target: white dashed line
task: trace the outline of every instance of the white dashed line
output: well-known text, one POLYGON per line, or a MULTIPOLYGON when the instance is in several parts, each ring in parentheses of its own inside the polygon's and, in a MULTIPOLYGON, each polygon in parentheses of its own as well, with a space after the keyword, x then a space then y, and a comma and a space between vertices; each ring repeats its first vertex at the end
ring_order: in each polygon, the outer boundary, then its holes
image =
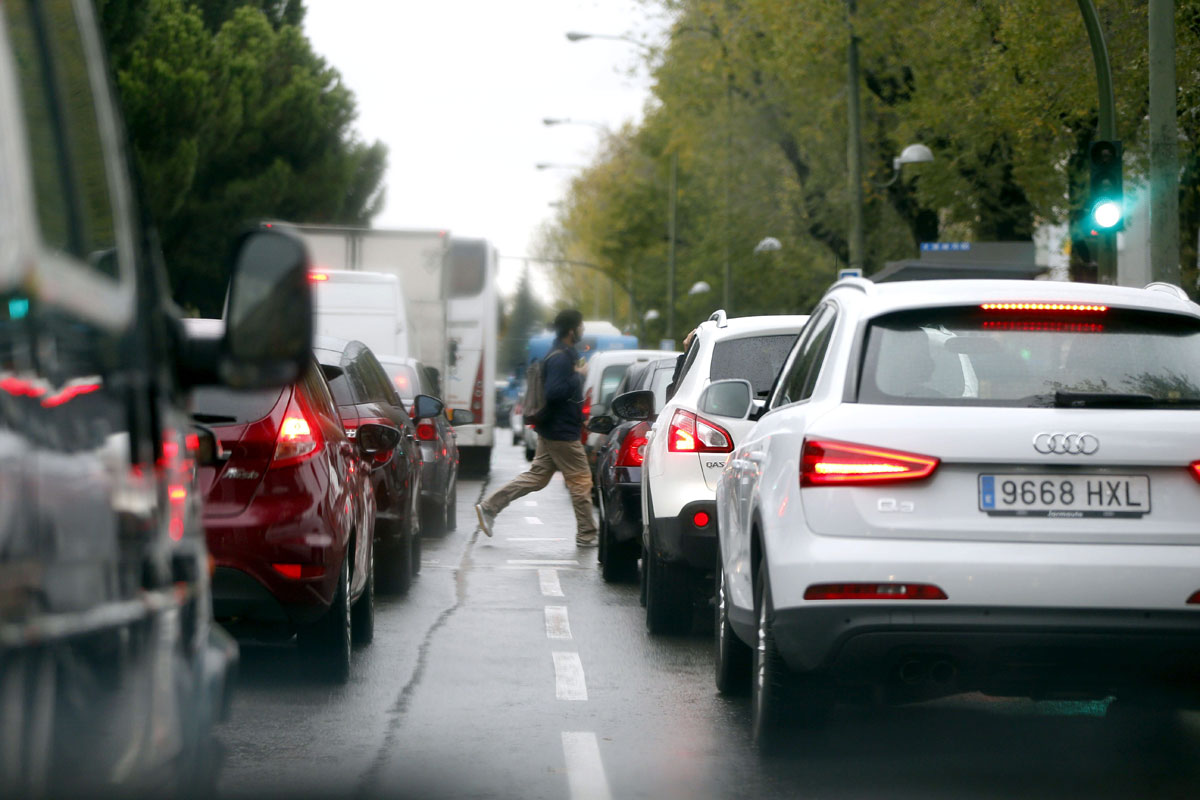
POLYGON ((578 560, 572 559, 568 560, 540 559, 508 559, 507 563, 511 565, 534 566, 578 566, 578 560))
POLYGON ((579 654, 575 652, 556 652, 552 653, 555 670, 556 696, 558 700, 573 701, 586 701, 588 698, 584 673, 579 654))
POLYGON ((551 569, 539 569, 538 574, 541 593, 545 596, 552 597, 564 597, 557 570, 551 569))
POLYGON ((571 800, 610 800, 611 796, 600 754, 596 734, 589 732, 562 732, 562 741, 571 800))
POLYGON ((564 606, 545 606, 545 618, 546 634, 548 639, 565 640, 572 639, 568 616, 568 609, 564 606))
POLYGON ((524 518, 527 525, 543 525, 543 522, 537 517, 529 516, 524 517, 524 518))

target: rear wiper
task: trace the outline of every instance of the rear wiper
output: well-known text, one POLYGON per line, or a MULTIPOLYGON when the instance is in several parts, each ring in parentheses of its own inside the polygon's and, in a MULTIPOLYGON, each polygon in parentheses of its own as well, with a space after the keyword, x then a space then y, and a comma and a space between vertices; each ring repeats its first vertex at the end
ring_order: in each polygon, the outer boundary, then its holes
POLYGON ((1151 395, 1140 393, 1123 393, 1081 392, 1058 390, 1054 396, 1054 406, 1058 408, 1070 408, 1093 407, 1101 408, 1146 407, 1156 405, 1159 401, 1151 395))
POLYGON ((222 415, 199 413, 193 413, 192 417, 196 422, 213 424, 220 423, 233 423, 238 421, 236 417, 222 415))

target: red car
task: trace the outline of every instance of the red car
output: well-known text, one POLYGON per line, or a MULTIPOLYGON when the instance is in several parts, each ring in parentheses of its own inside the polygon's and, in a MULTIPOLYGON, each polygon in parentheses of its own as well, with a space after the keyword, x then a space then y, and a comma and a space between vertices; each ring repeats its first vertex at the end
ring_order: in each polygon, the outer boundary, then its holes
POLYGON ((193 394, 193 420, 213 431, 221 447, 216 465, 198 468, 197 487, 205 498, 203 515, 208 546, 215 563, 212 590, 215 617, 236 633, 259 635, 280 631, 297 633, 300 645, 318 656, 334 681, 348 680, 352 640, 367 643, 373 636, 374 565, 372 544, 375 503, 369 471, 376 454, 392 450, 400 443, 396 430, 379 425, 362 425, 355 440, 348 439, 328 385, 314 361, 297 383, 282 390, 240 392, 221 388, 202 388, 193 394))

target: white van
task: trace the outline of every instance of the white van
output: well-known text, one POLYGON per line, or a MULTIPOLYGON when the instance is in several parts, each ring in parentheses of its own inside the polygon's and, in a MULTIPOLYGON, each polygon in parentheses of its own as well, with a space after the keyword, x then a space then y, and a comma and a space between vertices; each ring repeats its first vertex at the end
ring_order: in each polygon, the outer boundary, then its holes
POLYGON ((408 357, 415 343, 411 340, 405 301, 398 276, 384 273, 359 271, 315 270, 310 273, 315 309, 315 334, 363 342, 378 356, 390 355, 408 357))

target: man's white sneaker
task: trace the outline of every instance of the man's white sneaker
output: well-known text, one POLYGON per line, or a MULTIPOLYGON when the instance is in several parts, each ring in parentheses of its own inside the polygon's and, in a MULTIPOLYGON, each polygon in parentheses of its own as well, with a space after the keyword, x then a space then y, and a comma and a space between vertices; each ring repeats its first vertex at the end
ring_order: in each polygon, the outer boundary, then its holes
POLYGON ((475 508, 480 528, 484 532, 486 536, 493 537, 493 531, 492 527, 494 519, 494 515, 489 513, 483 508, 482 503, 476 503, 475 508))

